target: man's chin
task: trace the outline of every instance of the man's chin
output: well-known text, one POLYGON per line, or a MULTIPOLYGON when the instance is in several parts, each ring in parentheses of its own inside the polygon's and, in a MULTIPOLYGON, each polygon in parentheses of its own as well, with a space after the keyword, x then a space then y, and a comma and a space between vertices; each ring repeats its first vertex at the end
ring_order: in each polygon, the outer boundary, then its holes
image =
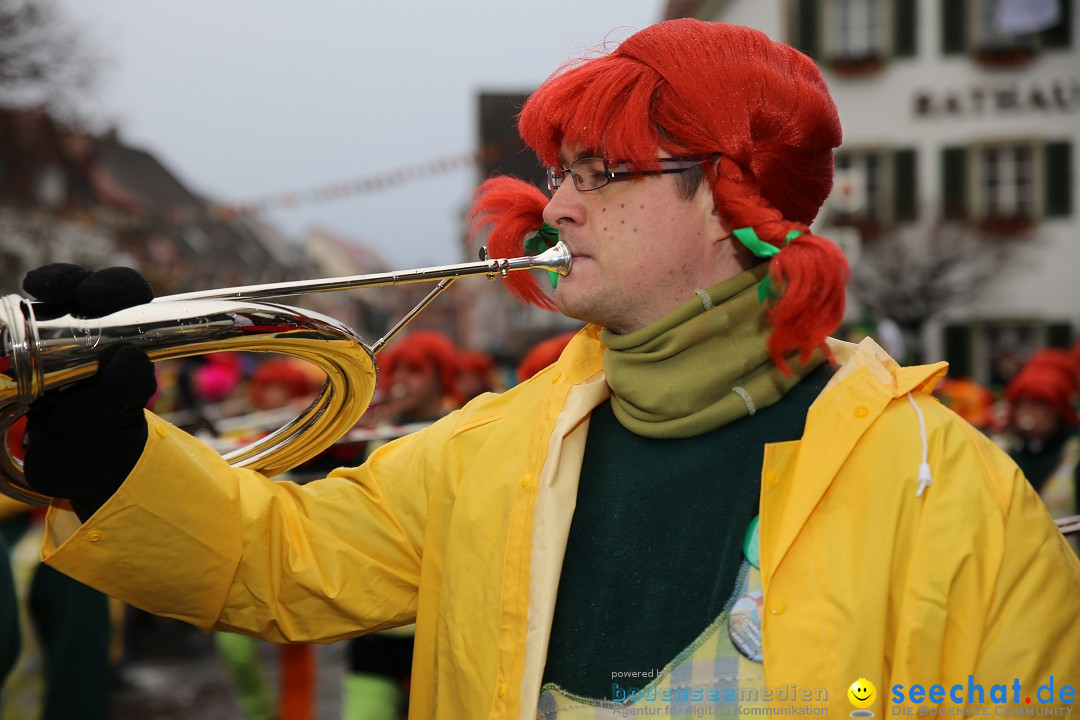
POLYGON ((564 298, 560 298, 557 291, 555 298, 556 307, 561 314, 569 318, 580 321, 585 323, 597 325, 603 327, 608 327, 608 318, 598 311, 594 304, 579 301, 577 302, 564 298))
POLYGON ((554 292, 554 301, 559 312, 563 315, 572 319, 578 320, 589 323, 595 322, 590 313, 587 312, 587 304, 582 302, 580 298, 573 297, 573 294, 565 291, 560 287, 554 292))

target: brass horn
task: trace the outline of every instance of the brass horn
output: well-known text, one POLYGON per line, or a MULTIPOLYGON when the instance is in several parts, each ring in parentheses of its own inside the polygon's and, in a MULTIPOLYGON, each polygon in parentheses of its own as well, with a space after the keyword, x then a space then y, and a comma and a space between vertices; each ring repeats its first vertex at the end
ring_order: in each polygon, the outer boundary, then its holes
POLYGON ((0 437, 0 492, 35 505, 49 505, 50 499, 27 486, 21 460, 13 455, 6 440, 8 428, 29 409, 29 404, 47 391, 95 374, 99 353, 109 345, 122 342, 135 345, 156 361, 223 351, 254 351, 279 353, 309 361, 327 373, 327 380, 320 395, 292 421, 264 438, 224 455, 228 463, 274 475, 296 466, 333 444, 354 425, 370 404, 377 380, 376 353, 456 278, 473 275, 502 276, 517 270, 545 269, 565 276, 571 269, 571 254, 561 241, 547 251, 532 257, 491 259, 481 250, 481 261, 386 273, 237 287, 167 296, 99 318, 37 317, 41 305, 14 294, 0 298, 0 437), (290 306, 255 301, 309 293, 435 281, 438 285, 380 339, 369 345, 351 329, 329 317, 290 306))

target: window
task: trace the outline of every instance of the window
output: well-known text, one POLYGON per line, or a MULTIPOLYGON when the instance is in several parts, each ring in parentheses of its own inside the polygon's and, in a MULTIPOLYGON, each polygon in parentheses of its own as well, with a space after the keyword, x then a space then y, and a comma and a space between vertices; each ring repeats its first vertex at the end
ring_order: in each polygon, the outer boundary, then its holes
POLYGON ((1071 46, 1071 18, 1074 0, 1046 0, 1036 3, 1024 0, 939 0, 942 52, 947 55, 970 53, 985 65, 1009 67, 1027 62, 1038 52, 1043 50, 1066 49, 1071 46))
POLYGON ((996 0, 975 0, 973 9, 975 13, 974 32, 974 46, 980 50, 989 51, 1007 50, 1017 48, 1033 49, 1036 41, 1036 36, 1030 33, 1018 33, 1012 32, 1000 22, 1000 11, 1001 3, 996 0))
POLYGON ((882 193, 883 155, 876 152, 849 152, 835 156, 835 171, 834 208, 843 216, 856 217, 871 221, 882 221, 884 214, 882 193))
POLYGON ((842 74, 855 74, 880 69, 890 58, 915 56, 916 50, 916 15, 917 3, 913 0, 795 0, 792 33, 792 44, 836 72, 842 74))
POLYGON ((916 155, 913 149, 869 149, 865 150, 844 150, 836 153, 834 189, 829 202, 832 213, 831 221, 835 224, 863 226, 865 228, 886 226, 898 221, 915 219, 917 212, 916 204, 915 171, 916 155))
POLYGON ((989 229, 1007 234, 1025 229, 1031 223, 1045 218, 1068 217, 1072 212, 1072 158, 1071 142, 1054 142, 1024 141, 986 143, 969 146, 945 147, 942 152, 942 216, 946 219, 979 221, 989 229))
POLYGON ((856 60, 884 57, 886 50, 886 44, 884 35, 886 6, 885 0, 833 0, 829 7, 830 18, 829 53, 831 58, 856 60))
POLYGON ((981 201, 978 215, 984 218, 1031 218, 1035 215, 1034 149, 1030 144, 982 147, 979 154, 981 166, 976 172, 981 181, 982 191, 979 195, 981 201))
POLYGON ((34 194, 38 204, 43 208, 56 209, 64 202, 66 193, 66 176, 63 168, 55 164, 45 164, 39 167, 35 175, 34 186, 34 194))
POLYGON ((1000 388, 1006 385, 1032 354, 1045 347, 1070 347, 1072 323, 1040 319, 999 319, 945 325, 943 338, 945 359, 950 363, 949 373, 951 377, 971 377, 981 383, 1000 388))
POLYGON ((93 185, 88 175, 80 173, 72 176, 70 190, 72 203, 79 207, 91 207, 94 203, 95 195, 93 185))

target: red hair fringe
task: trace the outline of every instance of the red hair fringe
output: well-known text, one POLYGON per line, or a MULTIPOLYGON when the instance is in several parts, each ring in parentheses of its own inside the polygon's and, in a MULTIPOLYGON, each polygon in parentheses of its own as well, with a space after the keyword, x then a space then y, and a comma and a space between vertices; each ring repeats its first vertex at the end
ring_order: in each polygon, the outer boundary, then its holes
MULTIPOLYGON (((524 243, 527 237, 540 229, 543 223, 542 213, 549 199, 536 187, 522 180, 508 176, 497 176, 487 180, 478 187, 475 193, 473 207, 468 216, 471 224, 469 239, 470 245, 484 228, 491 226, 487 247, 490 257, 518 257, 525 254, 524 243)), ((502 280, 515 297, 524 302, 551 311, 556 309, 554 302, 541 288, 530 272, 513 272, 502 280)))

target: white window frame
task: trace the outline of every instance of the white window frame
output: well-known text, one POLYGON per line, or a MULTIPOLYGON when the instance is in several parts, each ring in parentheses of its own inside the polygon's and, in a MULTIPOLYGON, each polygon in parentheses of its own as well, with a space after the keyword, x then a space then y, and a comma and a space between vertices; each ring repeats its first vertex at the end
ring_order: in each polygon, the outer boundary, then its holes
POLYGON ((33 189, 35 199, 39 206, 52 210, 60 207, 66 201, 67 191, 67 176, 64 168, 57 163, 44 163, 38 167, 35 173, 33 189))
POLYGON ((1038 51, 1039 43, 1038 34, 1005 35, 995 32, 992 28, 998 0, 968 0, 969 47, 978 52, 988 52, 1018 50, 1038 51))
MULTIPOLYGON (((894 203, 895 197, 893 157, 895 149, 872 146, 845 148, 837 151, 834 158, 834 164, 837 176, 842 178, 845 172, 852 171, 857 176, 861 169, 864 185, 858 192, 864 197, 863 202, 869 206, 859 211, 852 211, 844 207, 844 203, 834 197, 832 204, 835 220, 841 222, 869 223, 877 225, 890 224, 894 219, 894 203), (873 200, 869 189, 866 185, 870 178, 865 169, 869 158, 875 158, 878 172, 875 205, 870 205, 873 200), (842 167, 849 163, 853 164, 851 168, 842 167)), ((837 186, 834 182, 834 193, 837 186)))
POLYGON ((824 37, 827 57, 833 61, 877 59, 884 60, 892 55, 892 29, 895 22, 893 15, 893 3, 889 0, 827 0, 823 4, 824 37), (840 36, 840 24, 847 15, 848 20, 848 31, 849 37, 845 39, 840 36), (867 27, 871 14, 871 7, 877 15, 875 27, 867 27), (856 20, 863 20, 860 26, 852 27, 850 21, 853 14, 856 20), (855 43, 850 36, 853 30, 862 34, 855 43))
POLYGON ((1012 139, 980 143, 970 146, 969 175, 972 190, 971 205, 973 219, 980 220, 1024 218, 1034 221, 1041 217, 1044 191, 1042 143, 1029 139, 1012 139), (1027 158, 1021 174, 1021 153, 1026 153, 1027 158), (996 182, 991 185, 991 168, 996 182))

